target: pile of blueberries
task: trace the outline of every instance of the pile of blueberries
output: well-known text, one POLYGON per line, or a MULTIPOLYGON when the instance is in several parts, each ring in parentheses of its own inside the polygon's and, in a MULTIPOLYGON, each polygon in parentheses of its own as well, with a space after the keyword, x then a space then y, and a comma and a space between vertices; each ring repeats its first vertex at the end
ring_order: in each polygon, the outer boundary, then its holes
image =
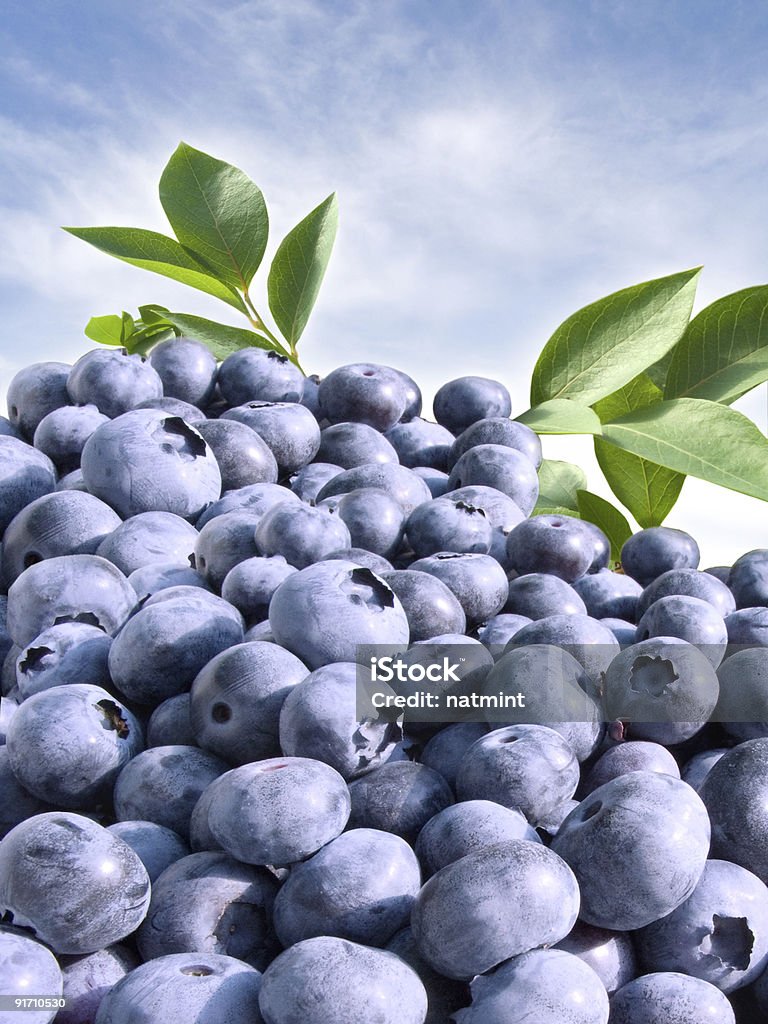
POLYGON ((0 774, 0 1021, 69 1024, 670 1024, 727 1024, 768 1019, 768 720, 768 601, 768 550, 749 551, 730 566, 699 571, 699 548, 688 533, 663 527, 639 531, 624 544, 621 567, 609 567, 610 545, 600 529, 569 515, 536 514, 542 448, 535 432, 513 420, 505 386, 479 376, 454 379, 436 392, 433 423, 422 418, 420 388, 403 372, 375 364, 344 365, 319 382, 273 352, 245 348, 219 363, 198 341, 178 338, 160 343, 145 357, 102 347, 74 363, 40 362, 17 373, 8 390, 8 419, 0 418, 0 533, 2 537, 0 774), (359 651, 384 644, 412 663, 459 645, 473 648, 472 682, 524 691, 546 709, 550 688, 591 701, 596 714, 532 725, 523 715, 503 721, 426 722, 410 710, 378 718, 358 714, 359 651), (15 997, 50 997, 20 1015, 15 997), (630 714, 604 712, 615 695, 630 714))

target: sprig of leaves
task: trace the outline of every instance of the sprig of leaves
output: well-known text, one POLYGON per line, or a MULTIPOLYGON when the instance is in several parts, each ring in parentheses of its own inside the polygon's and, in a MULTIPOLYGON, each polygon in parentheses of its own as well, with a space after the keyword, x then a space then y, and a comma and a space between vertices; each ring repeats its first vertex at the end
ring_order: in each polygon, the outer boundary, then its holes
POLYGON ((160 200, 176 238, 131 227, 70 227, 63 229, 115 258, 189 286, 217 298, 247 317, 250 329, 237 328, 184 313, 173 313, 161 306, 143 306, 136 321, 130 315, 94 317, 86 327, 86 336, 99 343, 124 346, 131 351, 141 351, 171 332, 193 334, 220 358, 249 345, 275 350, 287 356, 300 368, 297 347, 316 301, 328 265, 337 230, 338 210, 334 192, 288 233, 278 247, 267 277, 268 304, 276 325, 274 331, 255 307, 250 288, 263 261, 269 234, 268 213, 262 192, 241 170, 181 142, 162 173, 159 188, 160 200), (147 320, 142 310, 153 310, 164 315, 147 320))

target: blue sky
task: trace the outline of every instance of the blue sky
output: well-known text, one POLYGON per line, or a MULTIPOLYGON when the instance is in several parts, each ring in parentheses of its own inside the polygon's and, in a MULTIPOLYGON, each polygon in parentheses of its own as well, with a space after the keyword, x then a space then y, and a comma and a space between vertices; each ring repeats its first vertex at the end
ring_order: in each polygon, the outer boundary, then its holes
MULTIPOLYGON (((556 326, 575 309, 620 287, 704 263, 697 305, 766 279, 768 124, 768 7, 743 3, 506 2, 332 3, 312 0, 124 2, 14 0, 6 4, 0 40, 0 190, 4 243, 0 250, 0 388, 24 364, 52 357, 72 361, 89 346, 81 331, 89 316, 154 302, 218 318, 216 302, 102 256, 59 230, 58 225, 131 224, 166 230, 155 187, 163 166, 180 139, 242 167, 264 190, 270 210, 273 248, 285 232, 332 190, 340 194, 340 229, 333 261, 302 344, 305 366, 318 372, 359 359, 392 363, 413 374, 429 395, 445 380, 468 372, 499 377, 510 387, 517 412, 526 406, 528 378, 538 351, 556 326)), ((669 521, 699 536, 708 562, 729 561, 748 546, 768 545, 764 505, 689 480, 669 521), (723 532, 723 521, 739 521, 736 533, 723 532)), ((594 490, 602 488, 586 442, 547 440, 547 454, 583 462, 594 490)), ((740 404, 766 430, 765 391, 740 404)))

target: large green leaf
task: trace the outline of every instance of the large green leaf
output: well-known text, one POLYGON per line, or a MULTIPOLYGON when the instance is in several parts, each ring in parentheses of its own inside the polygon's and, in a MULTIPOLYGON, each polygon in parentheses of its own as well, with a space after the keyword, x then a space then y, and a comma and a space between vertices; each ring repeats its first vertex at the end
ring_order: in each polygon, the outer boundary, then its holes
POLYGON ((564 461, 544 459, 538 471, 539 481, 539 493, 534 514, 538 514, 544 508, 550 509, 554 508, 567 509, 574 511, 578 508, 578 491, 586 487, 587 482, 585 472, 577 465, 564 461))
MULTIPOLYGON (((594 444, 597 461, 612 491, 643 528, 661 525, 678 499, 684 480, 684 475, 654 463, 607 442, 603 437, 596 437, 594 444)), ((640 409, 648 407, 662 400, 662 392, 644 371, 623 387, 598 402, 594 407, 603 422, 614 420, 640 409)))
POLYGON ((664 390, 664 398, 692 397, 730 404, 745 393, 768 379, 768 286, 758 286, 742 290, 717 300, 696 316, 675 348, 668 368, 664 390))
POLYGON ((615 562, 620 563, 621 549, 626 540, 632 535, 632 530, 624 514, 605 499, 587 490, 579 490, 577 495, 578 509, 581 518, 594 524, 600 528, 609 540, 611 547, 611 559, 615 562))
POLYGON ((334 192, 296 226, 280 243, 271 265, 268 277, 268 298, 270 310, 280 330, 293 349, 303 332, 319 291, 333 247, 338 223, 338 206, 334 192))
POLYGON ((243 301, 234 289, 216 279, 174 239, 152 231, 123 227, 103 227, 83 228, 65 227, 65 231, 87 242, 103 252, 134 266, 151 271, 217 297, 242 312, 246 311, 243 301))
POLYGON ((541 352, 533 373, 531 388, 531 404, 536 405, 553 398, 574 398, 589 405, 619 388, 661 357, 679 340, 688 324, 700 267, 618 291, 579 310, 558 327, 541 352))
POLYGON ((142 306, 140 310, 143 323, 156 325, 169 324, 181 333, 205 344, 217 359, 222 360, 235 351, 252 346, 265 349, 274 349, 273 343, 266 338, 251 331, 223 324, 190 314, 172 312, 157 306, 142 306))
POLYGON ((566 399, 552 399, 534 407, 517 416, 516 420, 528 426, 540 434, 599 434, 602 430, 598 415, 587 405, 566 399))
POLYGON ((122 346, 124 342, 124 324, 122 318, 117 315, 103 315, 105 316, 92 317, 88 322, 84 330, 85 335, 91 340, 101 344, 113 346, 122 346))
POLYGON ((268 237, 268 215, 262 192, 241 170, 181 142, 162 173, 159 187, 160 201, 179 242, 194 253, 217 278, 235 288, 246 289, 263 259, 268 237))
POLYGON ((694 476, 744 494, 768 500, 768 440, 750 419, 727 406, 701 399, 679 398, 651 405, 603 425, 604 438, 622 449, 678 472, 694 476))

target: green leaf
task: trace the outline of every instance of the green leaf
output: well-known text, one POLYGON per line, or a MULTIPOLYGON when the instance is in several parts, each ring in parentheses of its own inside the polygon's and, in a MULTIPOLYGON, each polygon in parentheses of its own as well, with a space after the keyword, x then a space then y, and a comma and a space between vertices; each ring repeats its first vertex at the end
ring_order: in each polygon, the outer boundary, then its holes
POLYGON ((239 169, 181 142, 162 173, 159 187, 160 201, 179 242, 188 249, 221 281, 237 289, 246 290, 263 258, 268 238, 268 216, 263 196, 259 188, 239 169))
POLYGON ((745 289, 719 299, 703 310, 694 318, 672 354, 664 389, 664 398, 691 397, 729 404, 768 379, 768 286, 758 286, 745 289))
POLYGON ((540 434, 599 434, 602 430, 598 415, 588 406, 566 399, 553 399, 534 406, 515 418, 540 434))
POLYGON ((546 515, 563 515, 575 518, 580 518, 578 510, 563 506, 553 506, 545 505, 539 506, 538 503, 531 515, 531 516, 546 515))
POLYGON ((124 344, 135 334, 136 329, 133 317, 127 312, 123 311, 121 315, 121 336, 124 344))
POLYGON ((292 229, 279 245, 271 265, 268 277, 268 296, 269 306, 276 323, 293 351, 305 328, 325 274, 335 239, 338 219, 338 207, 335 193, 333 193, 292 229))
POLYGON ((535 405, 554 398, 575 398, 588 405, 613 392, 664 355, 681 337, 689 321, 700 267, 618 291, 579 310, 558 327, 543 349, 535 366, 531 388, 531 404, 535 405))
POLYGON ((620 562, 621 549, 626 540, 632 535, 632 530, 624 514, 608 501, 600 496, 586 490, 579 490, 577 495, 578 507, 581 518, 592 523, 600 528, 609 540, 611 547, 611 559, 615 562, 620 562))
POLYGON ((89 320, 84 330, 85 335, 91 340, 97 343, 112 346, 123 346, 123 322, 121 317, 114 314, 94 317, 89 320))
POLYGON ((106 253, 131 265, 151 271, 194 288, 220 299, 242 312, 247 312, 243 301, 234 289, 217 280, 174 239, 152 231, 123 227, 104 227, 82 228, 64 227, 65 231, 106 253))
POLYGON ((538 514, 539 507, 568 509, 572 512, 578 508, 577 494, 580 489, 586 488, 587 481, 585 473, 577 465, 564 461, 544 459, 538 471, 539 481, 539 493, 534 514, 538 514))
POLYGON ((618 447, 675 471, 697 477, 741 493, 768 500, 768 440, 750 419, 727 406, 701 399, 679 398, 651 405, 603 426, 604 438, 618 447))
MULTIPOLYGON (((206 345, 217 359, 222 360, 235 351, 252 346, 265 349, 275 349, 273 343, 266 338, 253 332, 212 321, 195 315, 165 311, 162 315, 164 320, 182 334, 195 339, 206 345)), ((142 319, 146 319, 143 311, 148 307, 141 307, 142 319)))
MULTIPOLYGON (((597 461, 612 491, 643 528, 660 525, 677 502, 684 480, 683 475, 649 461, 596 437, 594 445, 597 461)), ((594 407, 603 422, 607 422, 662 401, 662 392, 644 371, 615 392, 596 403, 594 407)))

